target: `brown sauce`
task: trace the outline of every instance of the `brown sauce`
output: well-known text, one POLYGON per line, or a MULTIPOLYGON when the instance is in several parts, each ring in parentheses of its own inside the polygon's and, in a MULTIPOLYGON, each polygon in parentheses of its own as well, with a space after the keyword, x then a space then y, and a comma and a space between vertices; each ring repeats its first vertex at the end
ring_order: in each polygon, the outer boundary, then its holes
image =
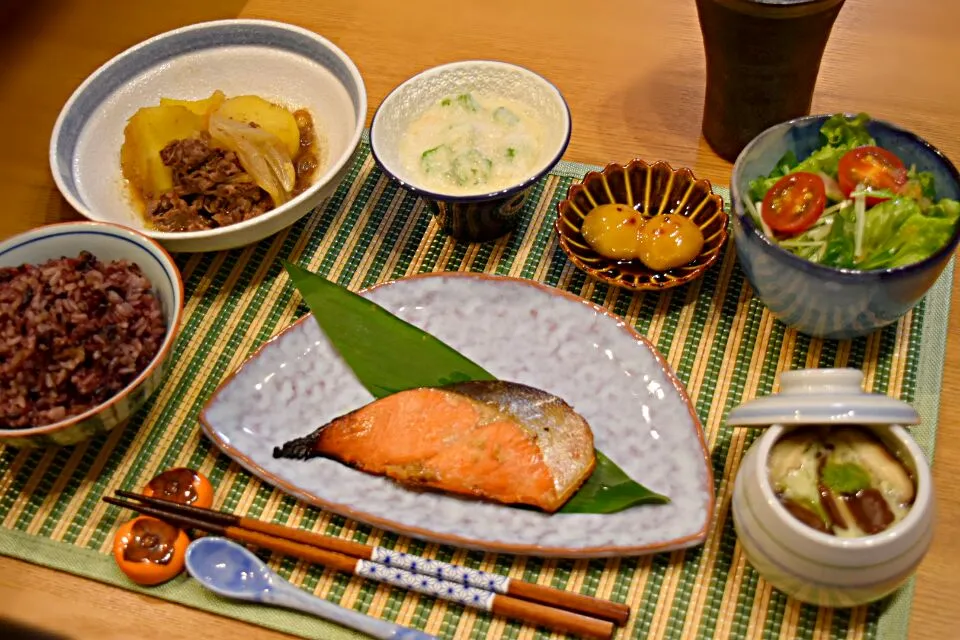
POLYGON ((123 552, 124 559, 131 562, 148 562, 164 565, 169 563, 175 555, 175 548, 174 544, 178 537, 179 530, 168 523, 150 518, 142 518, 134 522, 131 533, 132 537, 129 541, 123 552))
POLYGON ((200 479, 197 473, 187 468, 177 468, 159 474, 148 483, 147 487, 156 497, 188 505, 195 503, 198 499, 197 486, 200 479))
POLYGON ((310 113, 304 109, 300 109, 293 112, 300 134, 300 146, 296 155, 293 159, 296 177, 295 184, 292 194, 295 197, 307 189, 312 183, 313 176, 319 165, 319 159, 315 129, 310 113))

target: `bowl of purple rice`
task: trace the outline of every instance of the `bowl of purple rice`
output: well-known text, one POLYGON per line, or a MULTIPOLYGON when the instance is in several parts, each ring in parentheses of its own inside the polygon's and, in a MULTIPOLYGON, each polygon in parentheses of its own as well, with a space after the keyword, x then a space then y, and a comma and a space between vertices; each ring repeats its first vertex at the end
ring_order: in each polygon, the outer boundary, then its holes
POLYGON ((163 382, 183 312, 183 282, 174 260, 157 242, 128 227, 96 222, 74 222, 40 227, 0 242, 0 444, 21 447, 72 445, 126 424, 134 415, 139 422, 149 418, 146 403, 163 382))

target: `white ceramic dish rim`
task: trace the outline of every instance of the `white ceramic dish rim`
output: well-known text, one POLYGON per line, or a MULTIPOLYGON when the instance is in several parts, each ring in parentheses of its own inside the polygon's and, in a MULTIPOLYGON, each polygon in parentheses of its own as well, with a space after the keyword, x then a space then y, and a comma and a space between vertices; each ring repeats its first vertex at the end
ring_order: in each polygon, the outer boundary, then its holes
MULTIPOLYGON (((612 553, 629 556, 664 552, 697 545, 704 541, 710 528, 716 504, 712 464, 702 424, 682 383, 662 356, 649 341, 618 317, 599 305, 568 292, 528 279, 468 272, 437 272, 416 274, 402 279, 406 281, 434 277, 457 278, 512 282, 530 286, 571 301, 586 305, 596 313, 615 321, 618 327, 637 341, 645 344, 664 375, 682 400, 693 422, 703 459, 705 475, 703 488, 708 498, 703 525, 698 532, 678 538, 634 547, 624 546, 587 546, 572 548, 498 542, 494 543, 479 543, 474 539, 455 534, 439 534, 422 527, 405 525, 383 517, 371 514, 351 505, 331 502, 298 487, 266 470, 219 436, 217 430, 206 417, 206 410, 215 404, 218 396, 241 370, 255 361, 261 352, 301 323, 314 320, 312 314, 306 314, 265 342, 222 382, 210 397, 200 412, 199 419, 203 432, 218 448, 252 474, 284 492, 312 505, 373 526, 422 539, 439 540, 446 544, 485 549, 492 552, 549 557, 607 557, 612 553)), ((395 284, 396 280, 374 285, 358 292, 362 294, 395 284)))
POLYGON ((125 239, 138 244, 154 256, 163 267, 173 284, 174 314, 163 341, 157 353, 145 369, 123 389, 104 402, 81 413, 52 424, 20 429, 0 429, 0 443, 6 438, 23 438, 58 431, 96 415, 109 406, 118 402, 128 395, 153 373, 170 351, 178 336, 184 313, 184 286, 179 270, 169 253, 155 240, 131 228, 111 223, 92 221, 82 221, 51 224, 16 235, 0 243, 0 255, 13 248, 32 242, 41 242, 46 238, 56 233, 96 229, 120 239, 125 239))
MULTIPOLYGON (((137 44, 116 55, 98 68, 85 79, 71 95, 59 113, 52 132, 48 151, 50 168, 58 190, 73 208, 92 221, 93 214, 83 201, 75 197, 63 181, 57 166, 57 146, 63 124, 81 95, 102 76, 126 58, 147 49, 169 38, 196 31, 241 25, 285 30, 312 39, 326 47, 340 59, 356 84, 359 103, 356 109, 359 114, 367 114, 367 98, 365 84, 356 65, 346 53, 329 40, 310 30, 277 21, 249 19, 229 19, 198 23, 161 33, 137 44)), ((324 174, 316 178, 310 187, 286 203, 254 218, 224 227, 202 231, 180 232, 167 232, 148 230, 136 230, 141 234, 160 241, 185 241, 211 238, 254 227, 278 217, 313 196, 318 191, 349 162, 362 137, 365 123, 364 117, 359 117, 343 154, 328 165, 324 174)))
POLYGON ((865 429, 872 431, 879 428, 888 429, 890 434, 908 454, 916 474, 917 495, 907 515, 898 523, 878 534, 854 538, 844 538, 824 533, 803 524, 787 511, 775 494, 769 481, 768 460, 772 446, 788 433, 808 425, 787 425, 775 424, 768 429, 759 437, 757 456, 762 463, 755 466, 747 480, 757 485, 766 503, 770 504, 795 539, 806 541, 834 552, 865 550, 880 551, 883 547, 893 546, 907 538, 906 533, 916 527, 931 506, 932 492, 932 476, 929 465, 922 451, 906 429, 898 425, 864 425, 865 429))
POLYGON ((377 108, 371 121, 370 136, 370 144, 371 154, 382 169, 409 191, 433 200, 449 202, 480 202, 503 198, 528 188, 539 180, 561 159, 567 148, 572 134, 572 118, 568 104, 559 89, 553 83, 534 71, 512 63, 496 60, 474 59, 451 62, 426 69, 409 78, 390 91, 377 108), (563 141, 549 161, 536 169, 531 176, 516 184, 496 191, 479 194, 461 195, 444 194, 422 188, 400 178, 398 172, 383 162, 382 155, 377 153, 376 144, 376 133, 378 118, 382 111, 389 108, 394 98, 403 89, 411 85, 425 81, 448 70, 473 65, 507 68, 518 72, 544 84, 556 97, 563 110, 565 130, 563 136, 563 141))

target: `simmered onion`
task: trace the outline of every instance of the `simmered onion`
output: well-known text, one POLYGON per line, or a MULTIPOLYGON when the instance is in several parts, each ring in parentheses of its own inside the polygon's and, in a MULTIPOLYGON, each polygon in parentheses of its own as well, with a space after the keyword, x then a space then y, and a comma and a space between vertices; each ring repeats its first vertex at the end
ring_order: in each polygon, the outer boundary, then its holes
POLYGON ((238 122, 214 112, 209 119, 209 134, 219 145, 236 153, 241 164, 259 186, 265 190, 272 198, 275 206, 280 206, 288 200, 294 188, 296 177, 293 161, 284 143, 275 135, 261 128, 247 124, 238 122))

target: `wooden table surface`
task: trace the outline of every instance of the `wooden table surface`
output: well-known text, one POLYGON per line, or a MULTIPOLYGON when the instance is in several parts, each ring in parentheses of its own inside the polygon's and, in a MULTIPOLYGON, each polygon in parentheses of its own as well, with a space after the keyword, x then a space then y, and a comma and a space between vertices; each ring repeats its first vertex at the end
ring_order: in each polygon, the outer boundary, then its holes
MULTIPOLYGON (((166 0, 161 3, 120 0, 0 0, 0 125, 6 143, 0 156, 0 191, 5 205, 0 215, 0 239, 39 225, 78 217, 56 191, 47 165, 48 138, 59 109, 78 84, 95 68, 130 45, 168 29, 205 20, 236 17, 277 19, 309 28, 334 41, 357 62, 367 86, 371 114, 391 87, 426 67, 457 59, 494 58, 525 65, 554 81, 571 105, 574 127, 566 159, 598 164, 639 157, 692 166, 698 175, 728 185, 731 167, 710 150, 700 135, 704 80, 704 58, 693 0, 609 0, 603 3, 562 0, 491 0, 453 4, 446 0, 328 0, 322 3, 305 0, 166 0)), ((958 72, 960 3, 937 0, 889 1, 847 0, 834 28, 823 62, 813 112, 863 111, 911 129, 960 162, 960 76, 958 72)), ((267 640, 288 636, 7 558, 0 558, 0 637, 17 637, 18 626, 30 629, 23 637, 170 640, 233 636, 267 640)), ((935 467, 939 518, 933 547, 920 569, 909 637, 936 640, 960 636, 960 545, 949 542, 960 537, 960 487, 950 475, 960 464, 960 307, 956 303, 951 314, 935 467)))

